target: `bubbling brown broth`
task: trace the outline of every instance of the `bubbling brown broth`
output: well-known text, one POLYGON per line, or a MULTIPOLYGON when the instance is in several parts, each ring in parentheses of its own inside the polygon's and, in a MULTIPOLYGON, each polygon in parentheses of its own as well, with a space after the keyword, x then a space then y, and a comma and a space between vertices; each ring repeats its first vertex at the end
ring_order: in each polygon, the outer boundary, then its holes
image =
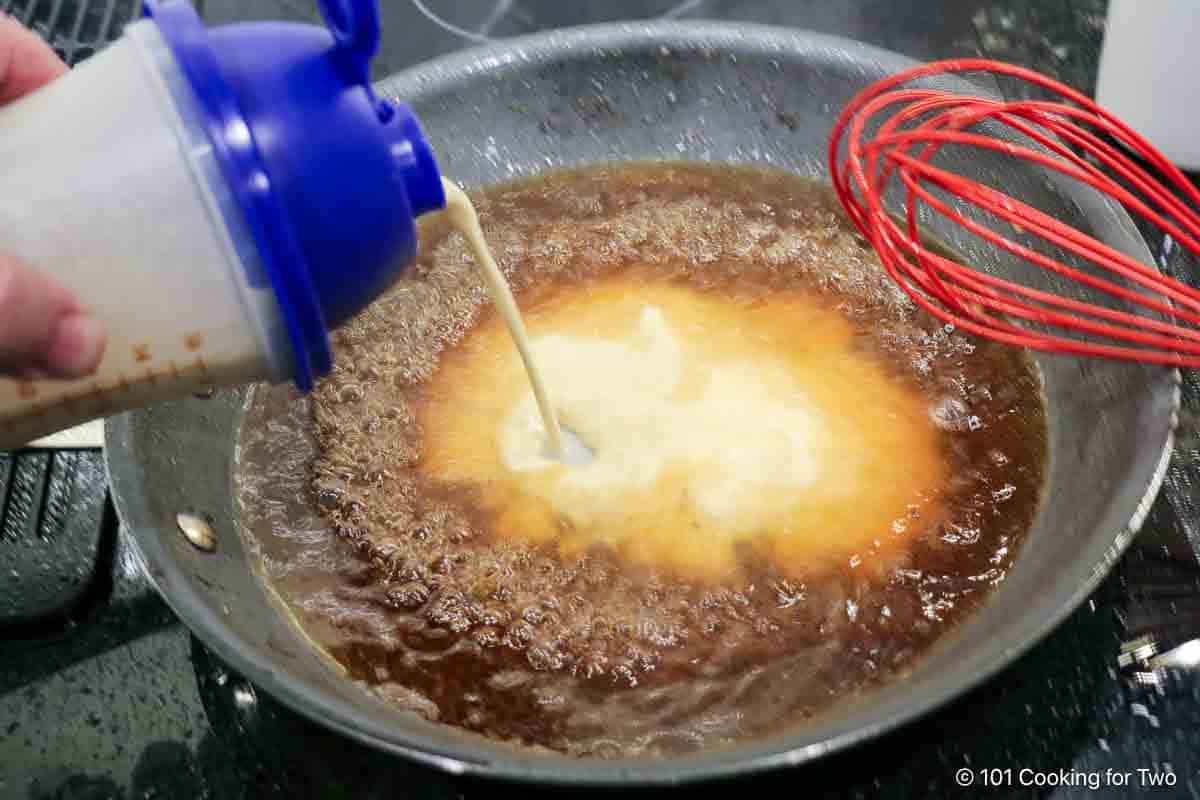
POLYGON ((405 709, 503 741, 585 757, 676 754, 774 733, 902 677, 938 638, 972 612, 1008 570, 1038 508, 1047 439, 1038 377, 1023 354, 947 330, 923 315, 890 282, 822 185, 773 171, 683 164, 633 164, 554 173, 473 196, 491 249, 524 309, 553 304, 567 295, 669 288, 753 308, 787 295, 833 310, 853 328, 853 350, 919 399, 935 434, 943 470, 936 512, 897 520, 830 562, 811 562, 735 544, 737 570, 698 573, 601 545, 565 550, 539 536, 512 535, 488 501, 488 486, 438 474, 430 427, 454 401, 436 379, 458 362, 493 321, 484 289, 461 239, 438 220, 424 226, 418 263, 388 294, 335 335, 336 370, 309 399, 283 388, 257 389, 243 425, 237 482, 245 531, 270 580, 310 637, 344 666, 350 677, 405 709))

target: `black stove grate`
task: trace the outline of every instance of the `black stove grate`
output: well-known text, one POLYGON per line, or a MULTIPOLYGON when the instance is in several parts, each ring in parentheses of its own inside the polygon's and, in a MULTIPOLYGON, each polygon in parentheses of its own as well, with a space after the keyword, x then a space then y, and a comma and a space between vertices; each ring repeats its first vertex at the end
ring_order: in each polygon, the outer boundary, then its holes
POLYGON ((97 601, 96 581, 103 573, 97 566, 106 558, 116 521, 108 507, 106 477, 101 452, 94 450, 0 452, 0 639, 50 636, 88 614, 97 601))
POLYGON ((141 8, 140 0, 0 0, 0 10, 11 15, 44 38, 69 65, 75 65, 118 37, 125 24, 139 13, 141 8))
MULTIPOLYGON (((47 40, 64 61, 73 67, 100 49, 118 38, 125 25, 141 14, 141 0, 0 0, 0 11, 12 16, 47 40)), ((203 2, 193 2, 199 12, 203 12, 203 2)))

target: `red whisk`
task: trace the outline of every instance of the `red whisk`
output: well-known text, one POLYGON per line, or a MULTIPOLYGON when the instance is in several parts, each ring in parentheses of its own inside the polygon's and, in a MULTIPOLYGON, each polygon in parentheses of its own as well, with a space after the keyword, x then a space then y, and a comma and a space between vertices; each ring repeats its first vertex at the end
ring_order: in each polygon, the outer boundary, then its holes
POLYGON ((943 321, 980 336, 1035 350, 1191 367, 1200 365, 1200 293, 1008 194, 933 165, 932 158, 947 144, 979 148, 1025 159, 1092 186, 1161 229, 1187 250, 1200 256, 1200 193, 1175 166, 1138 134, 1076 90, 1030 70, 981 58, 932 62, 875 83, 852 100, 835 125, 828 150, 834 186, 845 211, 873 245, 886 271, 919 305, 943 321), (917 233, 919 203, 1012 255, 1127 302, 1135 311, 1120 311, 991 275, 927 249, 917 233), (903 87, 916 79, 956 72, 987 72, 1023 79, 1057 95, 1067 102, 1028 100, 1005 102, 947 92, 903 87), (991 227, 956 211, 944 198, 947 194, 1094 266, 1085 271, 1016 242, 991 227), (906 188, 903 225, 885 211, 882 195, 894 179, 906 188), (1037 144, 1029 146, 977 131, 976 125, 989 120, 1037 144), (868 123, 877 118, 883 122, 874 135, 867 134, 868 123), (1158 172, 1156 176, 1123 151, 1122 147, 1158 172))

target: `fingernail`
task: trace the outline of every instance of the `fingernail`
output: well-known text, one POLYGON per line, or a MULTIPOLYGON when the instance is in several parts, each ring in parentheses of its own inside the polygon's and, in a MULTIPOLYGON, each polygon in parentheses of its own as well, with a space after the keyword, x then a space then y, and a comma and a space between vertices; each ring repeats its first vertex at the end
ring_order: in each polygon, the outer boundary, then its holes
POLYGON ((46 367, 58 377, 69 378, 85 377, 95 372, 98 367, 106 345, 106 336, 99 320, 85 314, 68 314, 61 319, 56 328, 53 341, 46 359, 46 367))

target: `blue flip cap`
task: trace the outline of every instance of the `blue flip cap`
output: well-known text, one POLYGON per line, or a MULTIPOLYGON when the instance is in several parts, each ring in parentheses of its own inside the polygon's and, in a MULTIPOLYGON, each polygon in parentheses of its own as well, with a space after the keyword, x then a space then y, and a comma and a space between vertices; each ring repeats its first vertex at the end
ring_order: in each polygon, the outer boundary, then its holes
POLYGON ((328 333, 377 298, 416 256, 416 217, 446 205, 439 170, 415 116, 407 106, 378 97, 370 86, 369 65, 380 44, 379 12, 374 0, 319 0, 327 27, 279 22, 240 23, 207 29, 186 0, 145 0, 144 12, 157 26, 191 86, 229 189, 242 211, 265 268, 265 280, 249 275, 252 285, 271 283, 294 351, 294 382, 305 392, 333 366, 328 333))

